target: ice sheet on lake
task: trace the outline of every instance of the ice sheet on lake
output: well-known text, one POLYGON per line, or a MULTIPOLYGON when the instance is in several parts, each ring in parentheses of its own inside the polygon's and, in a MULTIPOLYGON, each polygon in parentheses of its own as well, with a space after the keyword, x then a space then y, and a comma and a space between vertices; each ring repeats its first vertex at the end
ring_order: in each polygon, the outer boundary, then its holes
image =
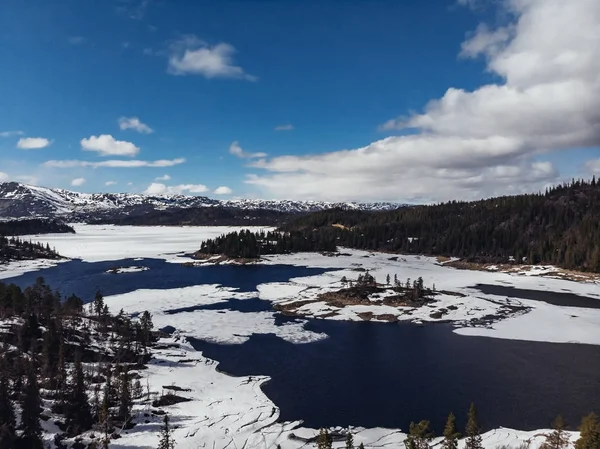
POLYGON ((159 258, 171 261, 185 261, 178 256, 196 251, 204 240, 242 229, 249 229, 255 231, 273 228, 259 227, 233 227, 217 226, 163 227, 99 225, 73 224, 76 234, 49 234, 26 236, 22 238, 41 242, 55 248, 63 256, 71 258, 79 258, 85 261, 92 262, 115 260, 130 258, 159 258))
POLYGON ((241 312, 233 310, 192 310, 168 314, 167 311, 211 304, 223 303, 229 299, 247 299, 255 296, 255 292, 241 293, 234 289, 217 285, 202 285, 183 288, 155 290, 143 289, 119 295, 106 296, 105 302, 112 311, 124 310, 127 314, 139 314, 147 309, 153 316, 153 322, 156 328, 171 326, 183 335, 217 343, 240 344, 248 340, 252 334, 273 334, 287 341, 295 343, 305 343, 317 341, 326 338, 326 335, 305 330, 303 325, 304 321, 275 325, 275 312, 241 312))

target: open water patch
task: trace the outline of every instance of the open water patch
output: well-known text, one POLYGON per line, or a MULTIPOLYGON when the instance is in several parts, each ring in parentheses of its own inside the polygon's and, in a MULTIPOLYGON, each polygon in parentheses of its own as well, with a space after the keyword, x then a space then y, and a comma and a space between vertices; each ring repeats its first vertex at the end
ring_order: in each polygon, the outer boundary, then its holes
POLYGON ((486 430, 503 426, 528 430, 548 427, 559 412, 574 426, 591 410, 600 410, 600 347, 591 345, 561 344, 469 337, 453 334, 451 325, 440 324, 420 326, 407 323, 342 322, 310 319, 305 326, 308 330, 327 334, 329 338, 308 344, 293 344, 271 334, 256 334, 243 344, 225 345, 190 339, 192 345, 206 356, 218 361, 220 369, 232 375, 268 375, 271 379, 262 389, 281 410, 280 421, 303 420, 307 427, 342 426, 385 427, 407 430, 410 422, 428 418, 437 432, 441 432, 449 411, 456 414, 460 426, 464 425, 466 412, 472 400, 478 406, 482 425, 486 430))
POLYGON ((513 298, 539 301, 558 306, 589 308, 600 309, 600 299, 588 297, 562 291, 558 292, 528 289, 488 284, 477 284, 471 288, 476 289, 484 294, 508 297, 513 298))
POLYGON ((127 293, 140 289, 172 289, 205 284, 220 284, 227 287, 235 288, 242 292, 256 291, 258 284, 276 282, 287 282, 291 278, 319 275, 332 270, 331 269, 286 265, 213 265, 196 267, 167 262, 161 259, 138 258, 96 262, 86 262, 79 260, 73 260, 37 271, 25 273, 15 277, 4 279, 4 283, 13 283, 23 288, 32 285, 39 276, 43 277, 48 285, 57 290, 64 296, 75 294, 85 302, 91 301, 98 290, 105 296, 127 293), (106 272, 113 267, 146 267, 148 270, 115 274, 106 272))

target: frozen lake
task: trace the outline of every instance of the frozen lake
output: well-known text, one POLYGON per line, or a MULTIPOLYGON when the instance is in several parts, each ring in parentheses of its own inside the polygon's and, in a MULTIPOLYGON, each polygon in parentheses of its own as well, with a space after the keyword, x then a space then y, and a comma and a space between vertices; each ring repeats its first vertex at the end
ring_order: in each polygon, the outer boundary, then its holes
MULTIPOLYGON (((154 307, 155 322, 161 326, 169 325, 193 337, 192 344, 206 356, 220 362, 220 369, 234 375, 267 375, 272 379, 262 388, 280 410, 280 421, 304 420, 306 426, 316 428, 335 425, 373 427, 406 428, 411 420, 429 419, 439 432, 449 411, 453 411, 461 420, 471 400, 479 406, 482 423, 487 430, 503 426, 525 429, 544 428, 560 412, 570 423, 577 423, 581 416, 600 407, 600 346, 511 340, 457 335, 450 324, 428 324, 421 326, 408 323, 393 324, 285 318, 272 311, 271 302, 258 298, 257 286, 267 283, 284 283, 292 279, 323 275, 333 269, 279 264, 244 266, 234 265, 190 267, 153 258, 97 261, 72 260, 56 266, 6 279, 22 286, 31 285, 39 275, 65 295, 73 293, 90 300, 98 289, 115 300, 107 302, 114 309, 122 305, 129 311, 127 298, 134 299, 143 307, 154 307), (146 267, 119 274, 108 273, 114 267, 146 267), (316 336, 304 339, 303 334, 316 336)), ((478 285, 482 292, 526 300, 548 302, 576 309, 578 304, 588 305, 593 299, 563 292, 522 291, 510 287, 478 285)))

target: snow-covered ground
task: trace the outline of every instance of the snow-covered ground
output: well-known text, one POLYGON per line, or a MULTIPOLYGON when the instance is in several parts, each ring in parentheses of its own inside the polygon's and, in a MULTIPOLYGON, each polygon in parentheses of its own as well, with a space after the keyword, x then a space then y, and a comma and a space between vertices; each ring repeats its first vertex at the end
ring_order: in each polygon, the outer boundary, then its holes
MULTIPOLYGON (((592 282, 582 283, 536 276, 480 271, 458 270, 444 266, 431 257, 400 256, 394 260, 391 255, 343 249, 344 255, 333 257, 310 253, 267 257, 263 264, 285 264, 335 269, 325 274, 294 279, 284 283, 260 284, 257 292, 242 293, 220 285, 205 285, 165 290, 138 290, 127 294, 110 296, 105 299, 112 311, 123 308, 126 313, 151 312, 156 327, 173 326, 181 337, 196 337, 222 343, 237 344, 245 342, 252 333, 271 333, 294 343, 310 342, 327 337, 304 329, 301 321, 276 327, 273 312, 239 312, 227 310, 196 310, 167 314, 168 310, 222 302, 232 298, 242 300, 257 296, 277 304, 299 299, 314 300, 318 292, 339 289, 341 278, 354 279, 368 269, 381 283, 388 275, 397 275, 400 281, 422 277, 426 286, 436 285, 436 289, 462 293, 465 297, 441 296, 436 308, 454 306, 442 319, 453 319, 457 325, 456 332, 463 334, 527 340, 600 344, 600 310, 556 306, 542 302, 484 294, 470 287, 476 284, 493 284, 525 289, 573 293, 597 299, 599 285, 592 282), (496 313, 501 306, 509 304, 528 307, 528 312, 496 322, 489 327, 464 327, 466 320, 496 313)), ((182 340, 168 339, 175 347, 157 350, 151 368, 140 373, 148 379, 154 390, 172 384, 192 390, 183 394, 194 401, 170 406, 178 448, 271 448, 278 444, 287 449, 313 446, 291 436, 310 437, 317 430, 300 428, 300 423, 277 423, 278 409, 259 388, 267 377, 232 377, 217 371, 214 361, 205 358, 182 340)), ((185 262, 178 256, 196 250, 203 240, 238 228, 212 227, 161 228, 76 225, 77 234, 40 235, 31 238, 54 246, 63 255, 88 261, 118 260, 125 258, 160 258, 175 262, 185 262)), ((505 445, 514 447, 529 440, 531 449, 538 449, 545 431, 523 432, 507 429, 497 429, 484 434, 484 446, 489 449, 505 445)), ((156 448, 158 423, 151 420, 136 427, 111 444, 112 448, 156 448)), ((381 429, 354 429, 356 445, 363 441, 367 448, 401 447, 406 435, 397 430, 381 429)), ((0 278, 14 276, 26 271, 39 269, 57 262, 34 261, 3 266, 0 278)), ((340 311, 330 319, 361 319, 356 314, 365 311, 354 306, 340 311)), ((424 308, 404 317, 411 320, 432 321, 430 308, 424 308)), ((314 302, 307 306, 307 315, 316 316, 329 312, 326 305, 314 302)))

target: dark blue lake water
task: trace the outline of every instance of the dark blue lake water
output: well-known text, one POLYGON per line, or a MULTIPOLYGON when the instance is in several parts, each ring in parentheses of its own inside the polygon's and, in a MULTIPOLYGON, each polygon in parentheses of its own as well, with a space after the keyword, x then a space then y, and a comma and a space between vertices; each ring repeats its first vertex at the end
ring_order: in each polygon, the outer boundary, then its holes
MULTIPOLYGON (((305 328, 327 334, 330 338, 314 343, 298 345, 286 342, 272 335, 254 335, 243 345, 220 345, 194 340, 193 345, 207 356, 220 362, 219 368, 233 375, 269 375, 272 379, 263 389, 281 410, 281 420, 302 420, 310 427, 341 425, 377 426, 406 429, 411 420, 430 419, 436 431, 440 432, 449 411, 458 415, 460 425, 471 400, 478 405, 483 426, 487 429, 500 426, 528 429, 548 427, 556 414, 561 413, 574 428, 582 416, 593 410, 600 412, 600 347, 589 345, 538 343, 462 336, 453 333, 450 324, 419 326, 407 324, 360 323, 309 320, 305 328)), ((98 288, 106 295, 129 292, 141 288, 174 288, 207 283, 217 283, 253 292, 259 283, 285 281, 290 278, 321 273, 326 270, 289 266, 217 266, 189 268, 152 259, 94 263, 73 262, 6 280, 26 287, 43 275, 49 284, 66 294, 74 293, 90 299, 98 288), (106 273, 112 266, 149 266, 149 271, 114 275, 106 273)), ((255 298, 197 307, 193 309, 230 309, 249 313, 270 309, 270 303, 255 298)), ((551 296, 552 302, 568 301, 568 305, 575 306, 578 299, 570 296, 561 297, 559 293, 551 296)), ((291 319, 278 315, 276 322, 281 324, 291 319)), ((518 295, 518 289, 495 293, 518 295)), ((168 313, 185 313, 185 309, 174 309, 168 313)))

